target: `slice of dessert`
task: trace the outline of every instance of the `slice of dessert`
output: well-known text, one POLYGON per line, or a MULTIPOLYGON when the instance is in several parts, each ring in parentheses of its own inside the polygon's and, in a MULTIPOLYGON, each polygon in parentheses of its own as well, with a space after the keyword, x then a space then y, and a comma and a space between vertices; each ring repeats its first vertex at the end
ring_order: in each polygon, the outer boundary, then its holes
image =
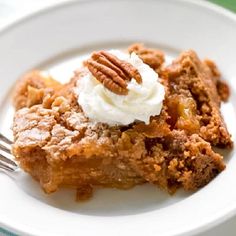
MULTIPOLYGON (((205 185, 214 177, 225 168, 223 157, 212 150, 211 144, 204 140, 201 130, 201 115, 195 99, 191 94, 191 90, 186 80, 185 93, 172 89, 173 67, 164 72, 165 78, 161 79, 163 86, 159 81, 158 75, 134 53, 130 55, 119 51, 100 51, 93 54, 76 73, 69 83, 64 85, 46 86, 47 79, 41 74, 31 74, 21 80, 22 87, 32 89, 30 94, 26 88, 22 98, 22 90, 16 90, 15 98, 21 97, 20 101, 24 102, 16 103, 16 107, 20 109, 16 112, 13 126, 14 138, 13 153, 23 169, 39 181, 43 189, 48 193, 53 192, 64 186, 78 189, 78 199, 82 200, 92 196, 92 187, 96 185, 126 189, 147 182, 154 184, 173 194, 180 186, 187 190, 194 190, 205 185), (196 120, 197 125, 190 129, 186 123, 181 126, 176 124, 179 119, 179 114, 187 119, 196 120), (178 96, 178 112, 171 110, 175 108, 169 99, 174 96, 178 96), (41 94, 40 99, 32 99, 32 93, 41 94), (52 87, 49 94, 48 87, 52 87), (40 88, 37 84, 43 84, 40 88)), ((160 63, 160 58, 156 56, 157 63, 152 62, 150 66, 159 65, 159 71, 164 59, 160 63)), ((156 51, 150 54, 158 55, 156 51)), ((152 49, 146 49, 150 53, 152 49)), ((217 104, 219 112, 219 101, 217 104)))

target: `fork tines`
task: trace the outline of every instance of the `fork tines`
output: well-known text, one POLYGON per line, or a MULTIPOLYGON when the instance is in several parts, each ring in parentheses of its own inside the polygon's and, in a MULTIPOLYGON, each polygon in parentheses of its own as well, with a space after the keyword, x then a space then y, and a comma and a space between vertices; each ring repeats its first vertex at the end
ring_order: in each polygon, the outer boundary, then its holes
POLYGON ((15 171, 18 167, 14 160, 13 156, 11 154, 11 146, 12 142, 10 140, 0 133, 0 169, 1 169, 9 171, 15 171))

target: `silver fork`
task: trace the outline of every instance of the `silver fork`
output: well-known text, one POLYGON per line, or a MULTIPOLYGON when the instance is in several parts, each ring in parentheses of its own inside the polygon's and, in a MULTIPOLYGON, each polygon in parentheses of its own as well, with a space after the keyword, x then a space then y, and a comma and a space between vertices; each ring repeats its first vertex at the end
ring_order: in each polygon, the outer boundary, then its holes
POLYGON ((16 162, 15 162, 13 157, 11 153, 11 149, 12 141, 11 141, 2 134, 0 132, 0 171, 2 170, 12 172, 16 171, 19 168, 16 162))

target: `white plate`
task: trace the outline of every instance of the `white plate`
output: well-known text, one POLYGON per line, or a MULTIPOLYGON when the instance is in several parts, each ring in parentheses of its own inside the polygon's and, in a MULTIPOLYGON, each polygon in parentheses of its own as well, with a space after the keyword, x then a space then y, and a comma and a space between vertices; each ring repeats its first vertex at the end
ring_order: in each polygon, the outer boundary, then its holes
MULTIPOLYGON (((61 80, 65 80, 79 64, 84 55, 95 49, 108 48, 123 48, 133 42, 143 42, 163 50, 171 58, 183 50, 191 48, 195 49, 201 57, 209 57, 216 61, 223 73, 224 78, 230 83, 232 91, 231 100, 222 107, 224 115, 231 132, 235 138, 236 130, 236 102, 235 95, 236 85, 235 81, 236 73, 235 63, 236 59, 236 17, 227 11, 203 1, 176 1, 170 0, 150 1, 99 1, 76 1, 53 7, 21 20, 0 32, 0 97, 1 101, 0 114, 0 130, 9 136, 13 110, 10 105, 10 89, 19 75, 32 68, 39 67, 43 69, 49 69, 51 73, 61 80)), ((205 187, 195 193, 189 194, 178 192, 173 198, 152 186, 146 185, 126 191, 107 189, 97 190, 93 199, 85 203, 74 203, 74 191, 62 190, 48 197, 42 193, 37 184, 27 176, 21 173, 12 179, 0 172, 0 225, 20 234, 49 236, 56 235, 101 235, 105 236, 132 235, 188 235, 202 231, 233 215, 236 211, 236 187, 235 189, 236 165, 235 151, 225 154, 228 168, 205 187)))

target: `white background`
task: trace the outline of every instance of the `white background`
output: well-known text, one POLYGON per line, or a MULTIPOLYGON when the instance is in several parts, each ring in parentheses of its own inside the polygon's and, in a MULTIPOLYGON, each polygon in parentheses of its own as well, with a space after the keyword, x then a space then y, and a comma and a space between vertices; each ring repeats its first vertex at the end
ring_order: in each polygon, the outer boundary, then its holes
MULTIPOLYGON (((0 27, 1 27, 23 16, 31 13, 38 10, 56 3, 63 2, 67 1, 65 0, 0 0, 0 27)), ((199 236, 235 236, 236 234, 236 217, 235 217, 230 220, 218 226, 211 230, 201 234, 196 236, 199 236)))

